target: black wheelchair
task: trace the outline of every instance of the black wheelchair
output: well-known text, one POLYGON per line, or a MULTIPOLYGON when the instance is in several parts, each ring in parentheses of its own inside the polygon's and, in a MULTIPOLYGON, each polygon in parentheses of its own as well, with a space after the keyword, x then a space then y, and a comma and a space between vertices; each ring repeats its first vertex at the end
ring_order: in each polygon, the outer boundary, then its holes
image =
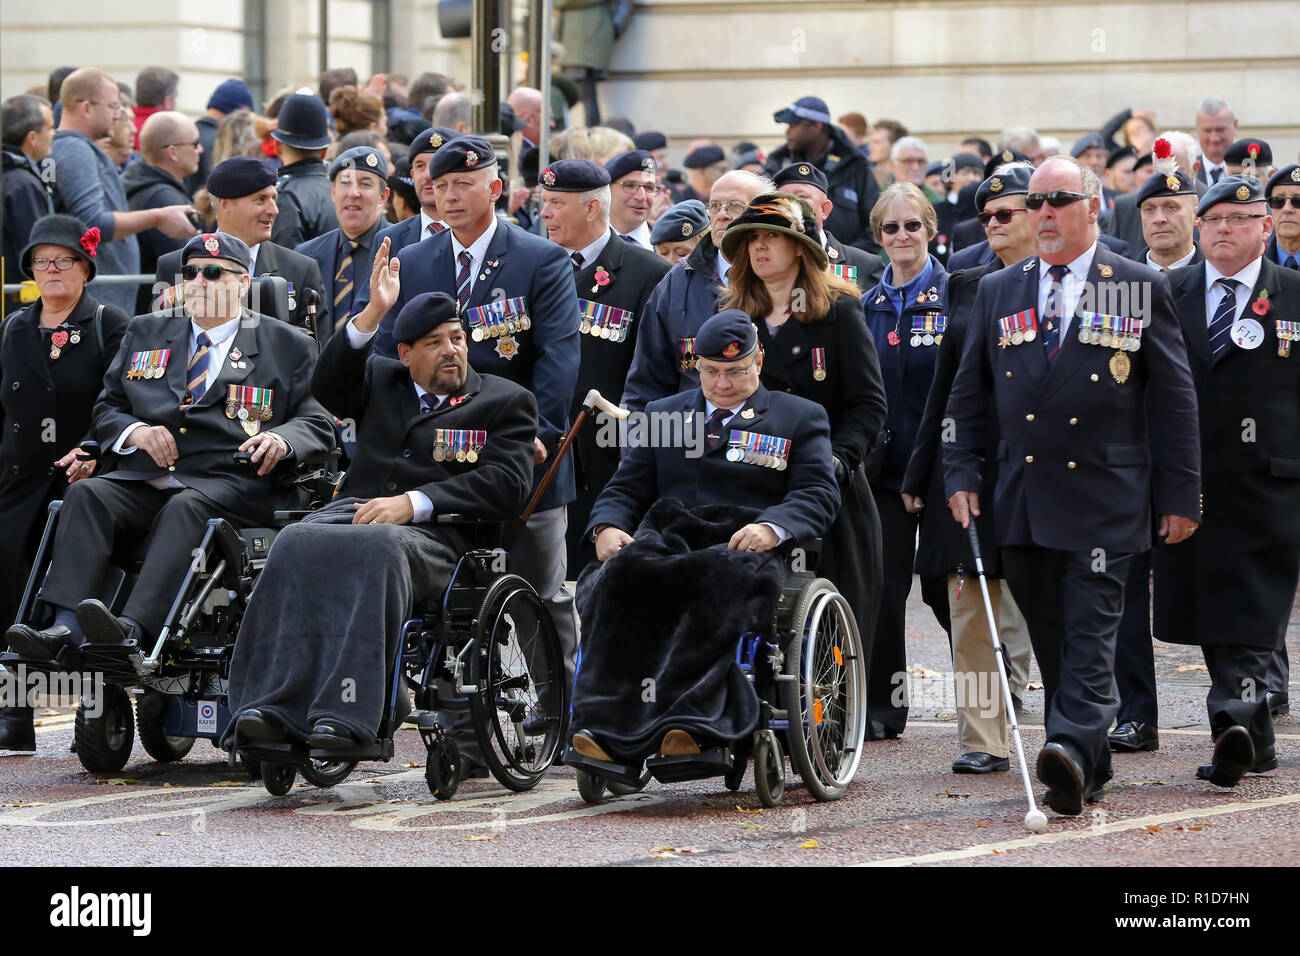
MULTIPOLYGON (((859 631, 849 604, 830 581, 788 563, 786 577, 773 619, 763 632, 749 631, 739 636, 735 658, 759 699, 759 719, 752 735, 736 744, 703 748, 698 754, 647 757, 640 765, 628 765, 585 756, 568 746, 563 761, 577 769, 579 795, 590 804, 600 802, 607 790, 617 796, 639 792, 652 779, 668 783, 722 776, 729 790, 739 791, 748 765, 752 760, 756 790, 763 807, 775 807, 783 799, 786 783, 785 756, 817 801, 836 800, 846 792, 860 763, 867 722, 865 660, 859 631)), ((820 544, 814 541, 797 550, 814 567, 820 544)))
POLYGON ((432 796, 444 801, 454 796, 462 776, 460 748, 442 719, 448 714, 467 718, 488 771, 507 789, 521 793, 539 784, 559 754, 568 712, 568 689, 559 639, 547 608, 526 579, 505 571, 505 552, 499 547, 504 525, 457 515, 440 515, 434 523, 464 547, 440 600, 415 609, 413 617, 405 622, 391 672, 385 709, 375 740, 352 749, 313 750, 303 742, 236 741, 231 757, 258 764, 264 785, 273 796, 288 793, 299 771, 308 782, 326 787, 345 779, 359 761, 388 761, 393 755, 393 734, 405 721, 415 725, 426 748, 425 778, 432 796))

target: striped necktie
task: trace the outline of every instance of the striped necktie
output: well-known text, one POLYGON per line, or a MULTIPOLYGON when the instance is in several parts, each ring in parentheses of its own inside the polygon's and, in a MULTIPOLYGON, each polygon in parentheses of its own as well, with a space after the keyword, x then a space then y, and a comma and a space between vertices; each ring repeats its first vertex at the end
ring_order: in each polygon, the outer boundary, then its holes
POLYGON ((620 238, 625 242, 631 244, 636 244, 637 241, 632 235, 620 234, 620 238))
POLYGON ((335 332, 350 319, 354 293, 353 268, 353 254, 360 244, 353 240, 346 240, 349 247, 334 277, 335 290, 334 307, 336 318, 334 324, 335 332))
POLYGON ((1232 343, 1230 331, 1235 319, 1236 307, 1236 289, 1241 283, 1236 279, 1220 278, 1216 283, 1224 288, 1225 292, 1217 307, 1208 329, 1209 339, 1212 357, 1217 360, 1220 356, 1232 343))
POLYGON ((429 235, 435 235, 447 228, 439 222, 435 221, 429 223, 426 229, 429 235))
POLYGON ((1284 263, 1284 267, 1293 270, 1300 271, 1300 264, 1294 255, 1288 255, 1286 262, 1284 263))
POLYGON ((575 251, 570 253, 570 257, 573 263, 575 274, 582 270, 584 262, 581 252, 575 251))
POLYGON ((187 372, 186 405, 193 405, 200 401, 207 389, 206 379, 209 367, 209 354, 212 344, 211 339, 202 331, 197 337, 195 351, 190 361, 187 372))
POLYGON ((1049 363, 1055 358, 1061 347, 1061 330, 1064 301, 1064 292, 1063 283, 1069 267, 1062 265, 1054 265, 1049 267, 1048 272, 1052 281, 1045 304, 1042 330, 1043 347, 1049 363))
POLYGON ((458 258, 460 266, 456 282, 456 295, 460 308, 464 308, 470 295, 472 267, 473 261, 471 254, 467 250, 459 253, 458 258))

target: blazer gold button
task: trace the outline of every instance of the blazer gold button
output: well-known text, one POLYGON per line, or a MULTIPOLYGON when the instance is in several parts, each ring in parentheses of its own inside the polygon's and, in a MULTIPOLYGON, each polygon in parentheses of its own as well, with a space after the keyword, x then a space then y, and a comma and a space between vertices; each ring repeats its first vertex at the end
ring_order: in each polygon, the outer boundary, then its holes
POLYGON ((1073 469, 1077 468, 1077 463, 1074 461, 1067 462, 1067 466, 1069 469, 1073 469))
POLYGON ((1030 455, 1026 455, 1024 459, 1026 463, 1034 463, 1034 456, 1030 455))
POLYGON ((187 434, 187 428, 185 427, 180 427, 178 430, 180 434, 187 434))

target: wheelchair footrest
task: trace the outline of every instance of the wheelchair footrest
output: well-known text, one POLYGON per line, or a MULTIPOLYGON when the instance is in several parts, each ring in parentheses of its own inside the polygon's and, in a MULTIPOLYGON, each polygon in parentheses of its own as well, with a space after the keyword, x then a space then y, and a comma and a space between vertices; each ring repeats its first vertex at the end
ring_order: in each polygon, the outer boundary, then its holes
POLYGON ((30 671, 51 672, 76 671, 80 668, 64 668, 59 661, 48 659, 44 660, 25 658, 15 652, 7 651, 0 654, 0 666, 13 670, 21 665, 30 671))
POLYGON ((736 757, 732 747, 714 747, 703 750, 698 754, 650 757, 646 762, 646 768, 656 780, 662 783, 668 783, 699 779, 726 774, 733 769, 736 757))
POLYGON ((638 788, 642 785, 640 768, 625 764, 601 760, 583 755, 569 746, 565 751, 562 760, 564 764, 610 780, 638 788))
POLYGON ((390 740, 377 740, 371 743, 350 748, 311 749, 308 754, 310 759, 335 762, 388 761, 394 754, 393 744, 390 740))

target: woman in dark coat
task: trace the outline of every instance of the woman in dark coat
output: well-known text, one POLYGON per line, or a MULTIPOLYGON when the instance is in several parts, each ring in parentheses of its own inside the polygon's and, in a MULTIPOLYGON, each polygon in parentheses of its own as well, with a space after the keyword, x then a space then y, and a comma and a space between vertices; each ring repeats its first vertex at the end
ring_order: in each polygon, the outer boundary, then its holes
MULTIPOLYGON (((0 552, 0 616, 7 626, 14 621, 44 524, 49 502, 61 498, 68 484, 92 474, 97 463, 76 460, 79 443, 89 435, 92 409, 130 318, 120 309, 98 303, 84 288, 95 275, 95 254, 100 234, 69 215, 51 215, 36 221, 20 260, 24 273, 36 281, 41 298, 6 319, 0 339, 0 527, 5 531, 6 545, 0 552)), ((0 709, 0 750, 35 750, 32 712, 29 707, 0 709)))
MULTIPOLYGON (((907 599, 911 589, 919 516, 905 507, 900 494, 902 482, 918 433, 948 316, 947 275, 942 265, 926 251, 938 228, 934 208, 918 187, 906 182, 893 184, 883 192, 870 216, 873 233, 891 260, 880 283, 862 297, 867 323, 877 342, 889 413, 880 442, 883 454, 869 474, 881 521, 885 578, 868 674, 868 698, 873 736, 895 737, 904 731, 907 718, 905 617, 907 599)), ((949 627, 946 578, 942 575, 922 575, 921 596, 946 631, 949 627)))
POLYGON ((727 289, 719 308, 739 308, 753 317, 764 352, 761 380, 769 390, 789 392, 823 405, 829 417, 835 469, 842 496, 841 510, 824 540, 818 573, 834 582, 853 610, 868 655, 882 579, 879 521, 863 467, 874 448, 885 419, 885 396, 875 344, 863 318, 856 286, 831 274, 812 209, 803 199, 784 192, 758 196, 724 234, 721 252, 731 262, 727 289))

